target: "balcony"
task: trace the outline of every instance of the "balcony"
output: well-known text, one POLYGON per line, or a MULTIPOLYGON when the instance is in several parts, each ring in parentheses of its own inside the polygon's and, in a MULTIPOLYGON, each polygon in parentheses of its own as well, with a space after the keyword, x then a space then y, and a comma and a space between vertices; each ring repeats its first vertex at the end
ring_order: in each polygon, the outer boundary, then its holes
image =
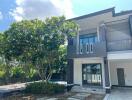
POLYGON ((77 47, 75 46, 77 46, 75 41, 77 40, 74 40, 72 45, 68 45, 67 50, 68 56, 67 54, 68 58, 78 58, 93 57, 105 57, 107 55, 106 50, 106 42, 97 42, 93 44, 84 45, 80 48, 79 46, 77 50, 77 47))
POLYGON ((128 50, 132 50, 132 39, 127 39, 123 40, 119 40, 110 42, 107 42, 107 50, 110 51, 121 51, 128 50))

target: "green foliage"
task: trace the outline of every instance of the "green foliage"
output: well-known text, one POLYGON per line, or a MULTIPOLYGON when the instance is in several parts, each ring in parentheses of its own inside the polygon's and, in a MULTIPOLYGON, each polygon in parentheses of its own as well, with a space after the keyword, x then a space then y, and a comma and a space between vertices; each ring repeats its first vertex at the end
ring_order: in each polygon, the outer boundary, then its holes
POLYGON ((4 52, 3 53, 4 49, 3 50, 4 46, 4 44, 3 46, 5 39, 5 34, 4 33, 0 33, 0 57, 2 57, 2 55, 4 52))
POLYGON ((22 67, 20 66, 15 66, 17 67, 12 67, 11 70, 11 77, 16 78, 20 78, 20 79, 24 77, 25 77, 25 72, 24 72, 22 67))
MULTIPOLYGON (((54 71, 59 71, 63 69, 65 69, 66 63, 66 47, 62 47, 66 44, 66 39, 75 36, 78 30, 78 27, 74 22, 70 21, 66 21, 64 16, 60 16, 62 17, 56 17, 48 18, 44 21, 38 20, 37 19, 33 20, 25 20, 18 22, 13 23, 7 31, 6 31, 2 34, 0 34, 0 41, 2 44, 0 48, 2 52, 0 52, 0 53, 5 60, 6 66, 6 74, 7 78, 9 77, 11 68, 12 66, 12 62, 15 63, 19 63, 17 64, 23 67, 27 77, 29 78, 33 77, 33 73, 38 73, 40 76, 42 80, 44 80, 48 81, 51 77, 54 71)), ((23 76, 23 73, 19 68, 14 70, 15 75, 19 76, 20 72, 23 76), (17 72, 18 70, 19 74, 17 72)))
POLYGON ((37 74, 36 70, 32 68, 30 68, 28 75, 27 73, 28 78, 33 78, 35 74, 37 74))
POLYGON ((5 72, 0 70, 0 79, 4 79, 5 75, 5 72))
POLYGON ((28 63, 24 66, 26 67, 23 67, 24 73, 25 71, 26 78, 31 79, 29 78, 33 78, 36 73, 37 75, 37 72, 33 64, 32 63, 28 63))
POLYGON ((6 68, 5 70, 6 66, 4 63, 2 63, 1 59, 0 61, 0 79, 4 79, 5 78, 5 74, 6 74, 5 72, 6 68))
POLYGON ((66 70, 67 62, 66 55, 67 55, 66 51, 67 53, 66 49, 67 51, 66 45, 61 45, 59 48, 58 53, 59 51, 59 55, 55 62, 55 66, 57 70, 55 70, 59 73, 62 72, 66 70))
POLYGON ((27 93, 40 94, 44 94, 48 95, 60 93, 64 93, 66 88, 65 87, 64 85, 55 84, 53 83, 39 82, 33 82, 35 83, 31 83, 26 86, 25 92, 27 93))

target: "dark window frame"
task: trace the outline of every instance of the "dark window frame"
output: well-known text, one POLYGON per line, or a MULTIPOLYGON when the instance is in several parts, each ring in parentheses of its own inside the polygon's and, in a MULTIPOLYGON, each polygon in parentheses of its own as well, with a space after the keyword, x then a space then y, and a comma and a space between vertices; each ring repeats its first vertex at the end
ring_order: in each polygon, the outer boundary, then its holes
POLYGON ((79 35, 79 50, 80 54, 85 53, 82 51, 85 51, 84 48, 83 48, 85 44, 86 49, 85 47, 86 51, 86 53, 93 53, 93 51, 92 52, 91 49, 93 50, 93 45, 95 43, 98 41, 97 37, 97 33, 88 33, 90 34, 79 35), (87 47, 87 45, 91 45, 89 47, 89 49, 87 47), (92 44, 92 48, 91 47, 92 44), (88 50, 89 50, 88 52, 87 50, 88 50), (90 41, 90 39, 91 39, 91 40, 90 41), (84 41, 85 41, 85 42, 84 43, 84 41), (86 43, 86 41, 87 41, 87 42, 86 43), (91 41, 92 41, 92 42, 91 43, 91 41))
MULTIPOLYGON (((102 86, 103 83, 103 79, 102 79, 102 64, 101 63, 89 63, 89 64, 85 63, 85 64, 82 64, 82 85, 88 85, 88 86, 102 86), (98 65, 98 64, 100 65, 101 82, 99 84, 97 83, 97 84, 95 84, 91 82, 91 83, 89 83, 87 84, 87 83, 84 83, 83 76, 84 73, 83 73, 83 70, 86 65, 93 65, 94 64, 98 65), (85 66, 84 65, 85 65, 85 66)), ((90 72, 89 74, 91 74, 90 72)))

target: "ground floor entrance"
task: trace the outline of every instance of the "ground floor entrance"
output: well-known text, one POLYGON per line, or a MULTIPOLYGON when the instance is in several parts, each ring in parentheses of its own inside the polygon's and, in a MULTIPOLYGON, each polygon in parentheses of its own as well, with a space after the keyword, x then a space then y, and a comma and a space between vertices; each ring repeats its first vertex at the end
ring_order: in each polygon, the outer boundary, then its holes
POLYGON ((99 63, 95 63, 91 64, 82 64, 82 81, 83 85, 87 85, 96 86, 96 85, 101 86, 102 82, 102 73, 101 69, 102 71, 101 64, 99 63))
POLYGON ((77 84, 81 86, 94 87, 106 88, 105 87, 105 79, 104 75, 105 77, 104 68, 104 59, 102 58, 76 58, 78 59, 74 59, 73 74, 73 80, 74 78, 73 83, 76 84, 77 84))
POLYGON ((73 79, 73 84, 77 84, 81 86, 86 86, 90 88, 93 87, 97 87, 105 89, 107 93, 110 92, 111 87, 114 86, 123 87, 127 87, 132 86, 132 59, 115 59, 115 56, 114 59, 110 59, 110 57, 106 58, 96 58, 92 57, 90 58, 77 58, 73 59, 73 69, 72 67, 73 73, 72 71, 73 79))
POLYGON ((124 72, 124 68, 117 68, 117 73, 118 85, 121 86, 125 86, 125 79, 124 72))

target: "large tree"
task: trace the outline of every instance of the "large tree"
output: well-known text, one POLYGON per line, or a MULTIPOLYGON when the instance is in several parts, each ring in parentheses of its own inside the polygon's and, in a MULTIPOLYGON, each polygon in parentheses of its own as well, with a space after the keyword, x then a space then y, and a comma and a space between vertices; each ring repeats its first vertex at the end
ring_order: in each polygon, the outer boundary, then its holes
POLYGON ((60 62, 58 61, 63 61, 62 57, 63 55, 61 51, 60 50, 63 45, 65 45, 66 41, 66 39, 75 36, 78 30, 78 27, 74 22, 68 21, 67 22, 63 16, 61 17, 56 17, 48 18, 44 21, 38 20, 37 19, 33 20, 25 20, 20 22, 16 22, 12 24, 10 28, 4 33, 6 38, 5 40, 6 47, 5 45, 4 52, 5 58, 8 60, 17 62, 23 66, 28 73, 30 69, 28 66, 29 64, 33 64, 38 72, 42 80, 44 80, 48 81, 51 77, 54 71, 60 69, 61 66, 59 64, 60 62))

